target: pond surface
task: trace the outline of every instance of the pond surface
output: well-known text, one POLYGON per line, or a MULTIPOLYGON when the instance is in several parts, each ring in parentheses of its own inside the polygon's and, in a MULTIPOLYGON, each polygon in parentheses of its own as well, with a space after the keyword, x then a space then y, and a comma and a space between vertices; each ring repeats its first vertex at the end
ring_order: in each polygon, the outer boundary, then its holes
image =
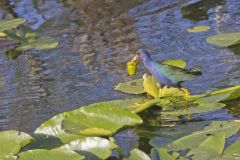
MULTIPOLYGON (((202 69, 203 75, 193 81, 184 83, 185 87, 189 88, 193 94, 203 93, 209 90, 217 90, 212 86, 225 87, 240 84, 240 46, 229 49, 217 47, 206 43, 205 38, 214 34, 240 31, 240 0, 204 0, 200 1, 192 0, 130 0, 115 1, 111 0, 70 0, 66 1, 62 0, 8 0, 0 2, 0 18, 19 17, 27 19, 34 29, 40 29, 42 34, 54 36, 59 40, 60 44, 58 48, 53 50, 25 52, 14 59, 9 61, 7 54, 0 54, 0 130, 13 129, 24 131, 30 133, 43 122, 55 115, 62 112, 71 110, 95 102, 130 97, 113 90, 113 86, 120 82, 126 81, 136 77, 127 76, 126 63, 138 49, 143 47, 149 49, 153 58, 159 61, 169 59, 183 59, 187 61, 189 68, 198 66, 202 69), (188 33, 186 29, 199 25, 205 25, 210 26, 210 31, 197 33, 188 33)), ((173 124, 178 120, 186 121, 219 120, 235 119, 240 118, 240 101, 229 103, 227 108, 210 113, 193 115, 189 117, 175 117, 171 120, 167 120, 157 114, 151 113, 143 115, 146 123, 138 128, 145 130, 154 130, 163 125, 173 124)), ((149 151, 147 138, 128 130, 116 135, 126 151, 138 146, 144 150, 149 151)), ((137 76, 141 77, 145 70, 141 65, 137 76)))

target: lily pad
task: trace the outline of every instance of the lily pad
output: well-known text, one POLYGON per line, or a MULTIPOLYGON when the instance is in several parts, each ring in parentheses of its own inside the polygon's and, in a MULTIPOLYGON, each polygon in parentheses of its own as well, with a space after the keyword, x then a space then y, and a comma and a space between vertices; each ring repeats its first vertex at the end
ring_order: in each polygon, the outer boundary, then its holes
POLYGON ((92 104, 88 106, 84 106, 77 110, 68 113, 68 116, 63 120, 62 125, 63 128, 66 132, 74 134, 97 136, 98 135, 111 135, 115 133, 120 129, 127 126, 133 126, 142 123, 142 119, 136 114, 128 110, 123 109, 115 105, 111 104, 107 102, 99 102, 101 103, 92 104))
POLYGON ((113 88, 116 90, 124 93, 131 94, 140 94, 145 93, 145 91, 143 87, 143 79, 137 79, 123 83, 120 83, 116 86, 113 88))
POLYGON ((186 62, 184 60, 180 59, 176 60, 167 60, 160 63, 163 64, 164 64, 173 66, 181 68, 185 68, 186 66, 186 62))
POLYGON ((229 158, 233 158, 233 159, 237 157, 238 156, 239 158, 240 154, 240 140, 237 140, 237 141, 230 145, 224 152, 222 156, 222 157, 229 158))
POLYGON ((21 152, 19 155, 19 156, 18 160, 80 160, 84 159, 84 157, 77 153, 73 151, 64 150, 60 149, 49 150, 43 149, 38 149, 34 150, 29 150, 25 152, 21 152))
POLYGON ((160 100, 161 99, 154 99, 147 101, 143 103, 132 105, 134 106, 129 106, 129 108, 133 109, 133 112, 138 113, 143 111, 146 110, 146 109, 158 104, 160 100))
POLYGON ((31 136, 25 133, 13 130, 10 130, 6 131, 0 132, 0 159, 3 159, 5 156, 5 159, 9 158, 13 156, 19 152, 21 148, 25 146, 30 143, 33 139, 31 136))
POLYGON ((194 100, 199 99, 203 97, 209 97, 218 95, 223 97, 222 98, 220 101, 220 99, 217 101, 224 102, 240 98, 240 85, 238 85, 236 86, 227 88, 215 91, 210 93, 198 95, 192 95, 188 98, 191 100, 194 100))
POLYGON ((42 37, 40 37, 36 39, 31 41, 32 42, 27 41, 29 42, 22 42, 20 46, 19 45, 18 50, 22 50, 23 51, 32 49, 41 50, 52 49, 57 47, 58 45, 58 41, 54 38, 46 36, 42 37))
POLYGON ((210 136, 202 143, 196 148, 192 150, 188 153, 188 156, 195 155, 192 158, 195 160, 202 160, 211 159, 219 157, 222 153, 224 149, 225 139, 225 134, 224 132, 220 132, 215 134, 211 136, 210 136))
POLYGON ((22 34, 20 36, 30 42, 32 41, 30 40, 33 40, 39 36, 38 32, 36 31, 38 30, 34 30, 29 27, 25 25, 20 25, 20 32, 21 30, 20 34, 22 34))
POLYGON ((134 107, 130 107, 133 106, 144 103, 149 100, 143 97, 140 98, 136 98, 124 99, 116 100, 108 101, 108 103, 110 103, 114 105, 116 105, 121 108, 124 109, 130 110, 132 111, 136 108, 134 107))
POLYGON ((111 156, 112 152, 112 150, 116 149, 118 146, 114 143, 110 141, 107 139, 99 137, 85 137, 73 141, 59 148, 68 151, 75 151, 86 157, 86 159, 94 159, 94 157, 98 159, 106 159, 111 156))
POLYGON ((192 28, 189 28, 187 31, 191 33, 202 32, 207 31, 211 28, 208 26, 196 26, 192 28))
POLYGON ((158 148, 157 150, 157 148, 153 148, 151 151, 151 156, 152 160, 176 160, 179 156, 180 154, 176 152, 174 152, 171 154, 168 153, 166 149, 162 148, 158 148))
POLYGON ((198 147, 200 144, 208 138, 208 135, 215 134, 220 132, 224 132, 226 137, 227 138, 235 134, 239 131, 240 127, 240 123, 239 122, 229 121, 231 122, 225 121, 215 121, 217 122, 213 122, 208 126, 203 129, 205 130, 194 132, 191 134, 183 137, 167 145, 167 149, 173 151, 177 151, 191 149, 198 147))
POLYGON ((1 159, 2 160, 17 160, 17 156, 8 156, 4 157, 0 157, 1 159))
POLYGON ((199 131, 200 131, 205 127, 210 124, 210 122, 206 122, 200 121, 202 122, 189 122, 185 124, 179 124, 174 126, 168 127, 162 127, 162 128, 152 132, 152 134, 153 134, 157 135, 149 141, 149 144, 157 148, 162 147, 166 147, 166 143, 167 144, 176 140, 184 136, 186 136, 194 132, 199 131))
POLYGON ((232 33, 220 34, 208 37, 207 37, 206 41, 211 44, 212 44, 223 47, 227 47, 239 44, 240 42, 240 32, 234 32, 232 33))
POLYGON ((138 149, 133 149, 130 153, 130 155, 126 158, 123 159, 125 160, 151 160, 149 156, 145 153, 142 151, 138 149))
POLYGON ((207 103, 203 105, 192 106, 188 108, 188 106, 184 107, 186 108, 182 107, 181 109, 174 110, 176 111, 162 111, 161 114, 164 115, 173 115, 177 116, 184 115, 200 113, 209 112, 217 110, 222 108, 226 106, 225 104, 219 103, 207 103))
POLYGON ((24 25, 21 25, 19 30, 18 31, 14 31, 10 30, 3 32, 7 35, 8 39, 10 39, 21 44, 15 49, 22 51, 30 50, 32 49, 41 50, 52 49, 57 47, 58 45, 58 41, 54 38, 46 36, 40 36, 38 32, 36 30, 32 30, 32 29, 24 25))
POLYGON ((188 156, 192 156, 192 159, 195 160, 215 159, 224 159, 228 160, 233 159, 233 160, 238 158, 240 155, 240 142, 239 140, 230 145, 224 152, 225 140, 225 134, 224 132, 220 132, 210 136, 202 143, 196 148, 192 150, 189 151, 188 156))
POLYGON ((25 20, 20 18, 15 18, 17 19, 7 20, 0 20, 0 32, 4 32, 3 31, 15 28, 21 24, 25 22, 25 20))
MULTIPOLYGON (((42 136, 46 135, 47 139, 45 140, 49 142, 47 142, 48 146, 50 142, 52 142, 53 139, 50 140, 51 137, 55 137, 61 140, 64 144, 76 139, 77 139, 83 136, 67 133, 63 130, 61 124, 67 113, 65 111, 64 113, 57 115, 43 123, 34 131, 35 136, 39 137, 39 136, 43 135, 42 136)), ((36 142, 44 142, 43 138, 39 139, 41 140, 36 142)), ((44 144, 38 144, 38 146, 42 146, 44 144)), ((52 145, 51 143, 50 145, 52 145)))
POLYGON ((138 113, 146 109, 159 103, 159 99, 153 99, 149 100, 145 98, 131 98, 133 99, 129 99, 117 100, 109 101, 109 103, 116 105, 121 108, 124 109, 132 111, 136 113, 138 113))

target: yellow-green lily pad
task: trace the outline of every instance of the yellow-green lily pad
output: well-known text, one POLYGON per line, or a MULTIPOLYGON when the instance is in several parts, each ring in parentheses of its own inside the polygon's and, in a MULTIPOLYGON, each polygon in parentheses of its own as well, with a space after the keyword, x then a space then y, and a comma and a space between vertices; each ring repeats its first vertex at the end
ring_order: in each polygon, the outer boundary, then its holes
POLYGON ((211 44, 212 44, 222 47, 229 47, 235 45, 240 44, 240 32, 234 32, 232 33, 220 34, 208 37, 207 37, 206 41, 211 44))
POLYGON ((15 28, 21 24, 25 22, 25 20, 20 18, 15 18, 17 19, 7 20, 0 20, 0 32, 2 32, 6 30, 10 30, 9 29, 15 28))
POLYGON ((207 31, 211 28, 208 26, 195 26, 195 27, 187 29, 188 32, 193 33, 202 32, 207 31))

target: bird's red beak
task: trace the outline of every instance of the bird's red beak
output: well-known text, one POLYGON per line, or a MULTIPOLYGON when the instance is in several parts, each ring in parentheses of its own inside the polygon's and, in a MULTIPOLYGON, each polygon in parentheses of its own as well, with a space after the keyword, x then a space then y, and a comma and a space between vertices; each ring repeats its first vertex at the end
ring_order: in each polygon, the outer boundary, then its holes
POLYGON ((136 53, 133 59, 134 60, 138 60, 139 56, 137 53, 136 53))

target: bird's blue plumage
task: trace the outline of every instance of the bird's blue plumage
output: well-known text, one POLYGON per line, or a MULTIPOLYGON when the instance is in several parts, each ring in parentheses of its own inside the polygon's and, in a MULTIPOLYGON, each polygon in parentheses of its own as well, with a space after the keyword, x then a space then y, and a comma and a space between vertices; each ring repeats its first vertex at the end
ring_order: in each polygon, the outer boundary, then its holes
POLYGON ((143 60, 144 65, 153 76, 160 85, 175 86, 179 86, 179 85, 181 82, 194 79, 196 75, 191 74, 191 72, 187 70, 177 67, 159 63, 152 60, 147 50, 142 49, 137 52, 137 53, 139 57, 143 60))

